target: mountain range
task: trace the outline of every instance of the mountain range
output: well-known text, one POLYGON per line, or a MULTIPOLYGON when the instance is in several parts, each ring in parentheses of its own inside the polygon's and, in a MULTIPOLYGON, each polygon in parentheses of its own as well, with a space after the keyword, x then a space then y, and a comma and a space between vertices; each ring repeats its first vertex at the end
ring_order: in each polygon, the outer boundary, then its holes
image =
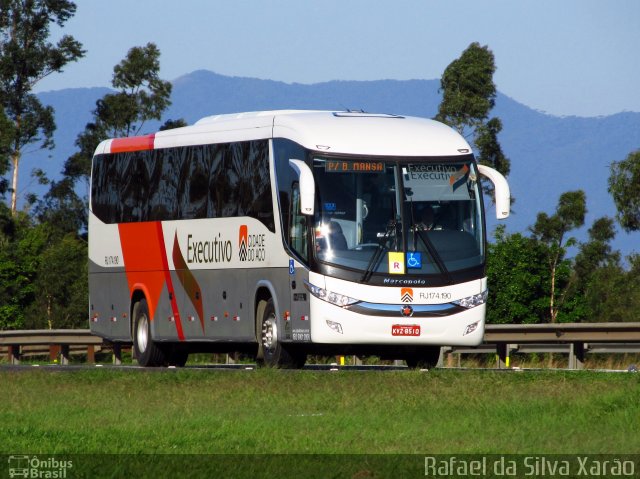
MULTIPOLYGON (((626 112, 600 117, 558 117, 534 110, 499 92, 491 116, 498 116, 504 125, 499 140, 505 154, 511 161, 511 172, 508 178, 515 201, 512 215, 506 222, 508 231, 524 231, 534 223, 538 212, 553 213, 559 197, 565 191, 581 189, 587 193, 588 216, 585 225, 576 235, 584 241, 587 230, 595 219, 605 215, 615 216, 615 208, 607 189, 610 163, 625 159, 629 153, 640 148, 640 112, 626 112)), ((436 114, 441 98, 438 80, 333 81, 314 84, 299 84, 249 78, 223 76, 209 71, 199 70, 173 80, 172 104, 161 121, 183 118, 190 124, 208 115, 248 111, 285 109, 360 110, 431 118, 436 114)), ((20 191, 43 192, 28 176, 33 168, 41 168, 52 178, 59 177, 64 161, 76 151, 74 143, 77 136, 91 120, 96 101, 111 90, 104 88, 67 89, 38 93, 40 101, 55 108, 57 129, 54 138, 56 146, 53 151, 37 151, 25 154, 21 168, 20 191)), ((640 233, 626 234, 620 230, 613 244, 625 254, 639 250, 640 233)), ((162 122, 150 122, 144 125, 144 133, 155 131, 162 122)), ((488 229, 492 230, 497 221, 490 220, 488 229)))

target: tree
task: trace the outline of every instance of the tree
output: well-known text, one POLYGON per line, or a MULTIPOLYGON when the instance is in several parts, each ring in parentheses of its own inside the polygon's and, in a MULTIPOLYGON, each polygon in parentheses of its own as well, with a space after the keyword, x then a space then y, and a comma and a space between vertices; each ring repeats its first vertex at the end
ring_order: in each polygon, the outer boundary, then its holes
POLYGON ((47 249, 42 252, 41 258, 34 282, 34 286, 38 292, 27 311, 25 322, 25 328, 69 328, 86 327, 88 314, 87 307, 88 288, 87 279, 87 242, 70 233, 51 243, 47 249))
POLYGON ((620 255, 618 251, 613 251, 610 243, 615 237, 614 221, 606 216, 594 221, 588 232, 589 236, 588 240, 579 244, 579 250, 572 263, 572 270, 568 280, 563 308, 565 319, 572 322, 589 321, 597 321, 602 312, 598 305, 604 298, 599 288, 606 282, 609 288, 614 286, 614 276, 624 272, 620 264, 620 255))
POLYGON ((168 119, 164 124, 160 126, 159 131, 164 131, 177 128, 188 126, 187 122, 183 119, 181 118, 177 120, 168 119))
MULTIPOLYGON (((506 177, 510 171, 510 161, 504 154, 497 138, 502 128, 502 124, 498 117, 489 119, 489 115, 495 104, 496 90, 492 77, 496 69, 493 54, 489 48, 474 42, 455 60, 446 68, 441 80, 442 101, 435 119, 449 125, 468 139, 476 151, 477 159, 480 163, 494 168, 506 177)), ((484 192, 492 195, 493 186, 485 185, 484 192)))
POLYGON ((550 216, 543 212, 538 213, 536 223, 530 229, 535 239, 543 244, 548 248, 547 263, 550 274, 549 307, 550 320, 553 324, 557 321, 559 309, 563 305, 569 284, 567 279, 570 275, 570 266, 565 260, 567 248, 576 244, 576 239, 566 236, 571 230, 581 227, 584 223, 586 212, 586 194, 581 190, 564 192, 560 197, 554 214, 550 216))
POLYGON ((25 311, 34 300, 36 296, 37 289, 34 283, 40 263, 40 256, 47 246, 48 236, 45 228, 34 226, 26 214, 19 212, 12 217, 6 205, 0 205, 2 216, 8 216, 11 225, 7 230, 8 234, 4 238, 3 244, 0 250, 0 329, 22 329, 25 325, 25 311))
MULTIPOLYGON (((501 146, 497 137, 502 129, 502 123, 499 118, 495 117, 485 123, 479 126, 476 131, 475 145, 477 150, 477 159, 479 163, 495 169, 507 177, 510 172, 510 161, 503 153, 501 146)), ((486 184, 484 191, 493 197, 493 186, 490 184, 486 184)))
POLYGON ((599 268, 590 275, 590 280, 584 292, 580 297, 584 304, 585 316, 581 319, 588 322, 614 322, 637 321, 637 314, 633 312, 638 310, 640 303, 640 295, 637 290, 639 281, 630 281, 630 275, 618 264, 609 264, 599 268))
POLYGON ((583 320, 595 322, 621 322, 638 321, 638 311, 640 311, 640 261, 640 257, 636 254, 629 256, 627 260, 630 266, 628 270, 624 269, 619 260, 619 253, 615 251, 611 253, 612 258, 600 263, 589 275, 584 291, 581 295, 587 314, 583 320))
POLYGON ((81 44, 71 36, 65 35, 54 45, 48 41, 50 24, 54 23, 62 27, 75 12, 76 7, 73 2, 66 0, 0 0, 0 103, 13 126, 9 155, 13 171, 11 183, 11 212, 15 215, 17 203, 19 165, 24 147, 34 143, 40 143, 40 148, 53 148, 52 137, 55 125, 52 107, 42 105, 36 96, 31 92, 36 83, 54 72, 60 72, 67 63, 78 60, 84 55, 81 44))
POLYGON ((493 75, 496 69, 493 54, 486 46, 482 47, 475 41, 463 52, 460 58, 453 61, 445 70, 441 79, 441 86, 440 90, 444 95, 435 119, 450 125, 465 137, 468 129, 474 129, 483 124, 495 103, 496 89, 493 79, 493 75))
POLYGON ((612 250, 610 242, 614 239, 616 234, 613 220, 608 217, 603 217, 594 221, 588 232, 589 238, 587 242, 581 244, 578 253, 575 258, 574 265, 574 271, 579 283, 586 284, 589 280, 590 276, 597 270, 611 264, 619 264, 620 258, 620 252, 612 250))
POLYGON ((81 178, 88 179, 90 174, 91 160, 95 149, 102 140, 115 137, 124 137, 140 134, 146 121, 153 119, 160 120, 162 114, 169 105, 172 86, 170 82, 164 81, 159 78, 160 63, 159 62, 160 52, 154 43, 149 43, 144 47, 134 47, 129 50, 126 57, 115 67, 112 84, 118 92, 108 94, 96 102, 96 108, 93 113, 95 119, 86 125, 85 131, 80 134, 75 142, 80 150, 66 161, 63 174, 75 181, 81 178))
POLYGON ((36 223, 24 212, 19 212, 13 217, 6 205, 0 203, 0 221, 3 227, 0 238, 0 329, 48 328, 57 327, 77 327, 86 325, 87 317, 87 242, 75 232, 65 233, 60 226, 52 222, 36 223))
POLYGON ((81 234, 86 240, 87 218, 87 208, 85 202, 77 194, 74 190, 74 183, 69 177, 65 177, 58 181, 50 181, 44 178, 43 183, 50 184, 50 189, 41 200, 35 201, 34 216, 40 224, 47 224, 61 235, 68 234, 81 234))
POLYGON ((610 170, 610 176, 608 182, 608 191, 612 195, 617 209, 617 213, 616 217, 623 228, 627 232, 640 230, 640 149, 629 154, 625 160, 612 163, 610 170))
POLYGON ((499 225, 494 234, 495 242, 488 244, 487 263, 487 271, 489 295, 487 309, 487 323, 494 324, 510 323, 517 324, 530 324, 544 322, 549 300, 548 296, 550 277, 546 262, 548 251, 544 245, 532 238, 526 237, 519 233, 506 235, 504 225, 499 225))
POLYGON ((4 249, 8 247, 15 235, 16 225, 14 220, 8 207, 4 203, 0 203, 0 255, 4 249))
POLYGON ((7 190, 8 184, 4 176, 7 173, 9 164, 11 139, 13 136, 13 125, 4 113, 4 109, 0 103, 0 174, 3 178, 0 179, 0 195, 4 195, 7 190))

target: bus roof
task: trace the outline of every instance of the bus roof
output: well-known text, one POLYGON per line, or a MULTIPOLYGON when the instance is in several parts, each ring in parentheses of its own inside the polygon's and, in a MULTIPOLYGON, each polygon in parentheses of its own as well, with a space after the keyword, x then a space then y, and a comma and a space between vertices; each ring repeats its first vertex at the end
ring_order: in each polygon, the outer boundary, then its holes
POLYGON ((280 110, 219 115, 202 118, 192 126, 163 131, 150 135, 103 141, 96 150, 96 154, 218 143, 274 138, 287 138, 309 149, 329 153, 390 156, 455 156, 469 154, 472 149, 460 134, 444 124, 428 119, 395 115, 345 111, 280 110))

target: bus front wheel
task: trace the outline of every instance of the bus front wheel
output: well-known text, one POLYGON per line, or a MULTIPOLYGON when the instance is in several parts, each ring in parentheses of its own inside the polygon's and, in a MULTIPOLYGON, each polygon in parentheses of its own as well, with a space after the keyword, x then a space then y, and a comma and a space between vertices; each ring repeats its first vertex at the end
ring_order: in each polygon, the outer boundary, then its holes
POLYGON ((152 338, 151 331, 150 316, 146 299, 142 299, 134 305, 133 318, 134 316, 134 329, 133 334, 135 355, 140 366, 147 367, 160 366, 164 364, 164 354, 152 338))
POLYGON ((270 367, 293 368, 302 368, 306 360, 306 355, 298 352, 292 352, 281 342, 281 334, 279 330, 277 317, 272 299, 269 299, 264 310, 260 324, 259 339, 258 337, 262 357, 260 363, 270 367))

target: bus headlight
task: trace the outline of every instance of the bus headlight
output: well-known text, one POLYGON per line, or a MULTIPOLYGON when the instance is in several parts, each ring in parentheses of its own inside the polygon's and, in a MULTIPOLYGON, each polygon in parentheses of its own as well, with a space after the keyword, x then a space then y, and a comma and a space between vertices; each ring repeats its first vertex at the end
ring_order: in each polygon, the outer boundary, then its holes
POLYGON ((322 288, 316 286, 306 281, 304 283, 306 287, 312 295, 322 300, 341 307, 345 307, 359 302, 359 300, 350 297, 342 294, 326 290, 322 288))
POLYGON ((486 303, 488 296, 488 290, 484 290, 483 292, 478 294, 461 299, 460 300, 452 301, 452 303, 467 309, 470 309, 486 303))

